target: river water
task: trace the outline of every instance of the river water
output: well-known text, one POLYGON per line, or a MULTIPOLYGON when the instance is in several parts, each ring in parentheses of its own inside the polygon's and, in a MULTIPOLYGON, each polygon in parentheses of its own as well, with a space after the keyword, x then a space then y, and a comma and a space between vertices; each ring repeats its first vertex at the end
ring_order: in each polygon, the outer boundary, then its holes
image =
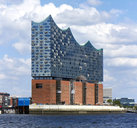
POLYGON ((85 115, 27 115, 9 114, 1 114, 0 117, 0 128, 137 128, 137 114, 125 113, 127 114, 103 114, 85 115))

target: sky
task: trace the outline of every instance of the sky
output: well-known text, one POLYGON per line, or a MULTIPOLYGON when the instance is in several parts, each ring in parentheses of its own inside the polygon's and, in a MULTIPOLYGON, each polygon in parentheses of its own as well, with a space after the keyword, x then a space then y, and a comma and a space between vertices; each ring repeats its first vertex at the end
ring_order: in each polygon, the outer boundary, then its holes
POLYGON ((79 44, 83 44, 90 40, 93 46, 98 49, 103 48, 104 52, 104 80, 103 82, 104 88, 112 87, 113 98, 120 98, 124 97, 133 98, 137 101, 137 18, 136 14, 137 10, 137 0, 72 0, 74 1, 66 0, 0 0, 0 92, 6 92, 11 94, 11 96, 31 96, 31 33, 31 21, 39 22, 43 20, 51 14, 54 20, 61 29, 65 29, 70 27, 75 38, 79 44))

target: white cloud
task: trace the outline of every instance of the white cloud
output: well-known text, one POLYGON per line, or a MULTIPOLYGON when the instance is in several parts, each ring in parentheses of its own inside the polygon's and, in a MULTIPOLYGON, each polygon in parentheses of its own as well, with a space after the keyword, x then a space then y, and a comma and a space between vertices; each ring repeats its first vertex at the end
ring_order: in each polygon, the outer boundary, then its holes
MULTIPOLYGON (((10 86, 14 87, 10 90, 15 90, 16 93, 21 88, 23 91, 24 85, 28 85, 30 88, 29 82, 25 83, 22 83, 30 80, 30 59, 23 59, 29 57, 24 56, 31 53, 30 52, 30 42, 31 24, 31 20, 38 22, 43 20, 50 14, 52 15, 58 25, 64 28, 70 27, 74 36, 78 42, 83 43, 87 42, 87 40, 90 40, 96 48, 104 48, 104 63, 105 67, 104 78, 104 84, 115 87, 114 90, 116 91, 124 86, 129 87, 128 83, 123 75, 125 75, 125 71, 123 74, 123 68, 126 67, 124 70, 127 71, 126 76, 131 75, 136 76, 137 56, 137 46, 135 42, 137 42, 137 37, 136 39, 137 31, 137 23, 129 24, 128 22, 124 23, 114 23, 123 13, 123 11, 115 9, 111 9, 110 11, 101 11, 94 7, 93 6, 103 3, 99 0, 89 0, 79 7, 75 8, 70 5, 64 4, 57 7, 52 3, 46 4, 42 6, 40 4, 40 0, 19 0, 19 2, 10 0, 1 0, 0 3, 0 45, 4 45, 9 44, 17 50, 22 56, 23 53, 24 58, 8 57, 11 55, 3 55, 3 58, 0 59, 0 85, 4 85, 7 90, 10 86), (5 80, 10 81, 8 84, 5 84, 5 80), (15 86, 19 86, 17 90, 15 86), (129 74, 129 67, 131 71, 129 74), (134 70, 134 75, 132 73, 134 70)), ((136 81, 135 77, 130 77, 130 81, 136 81)), ((129 83, 129 84, 133 85, 135 83, 129 83)), ((0 86, 1 90, 4 86, 0 86)), ((122 94, 126 94, 123 91, 122 94)), ((129 91, 132 92, 132 89, 129 91)), ((25 93, 25 91, 22 92, 25 93)))
POLYGON ((111 8, 110 13, 116 15, 114 16, 118 16, 123 13, 121 10, 116 9, 112 9, 111 8))
POLYGON ((79 8, 73 8, 70 6, 66 6, 66 10, 65 8, 62 12, 61 10, 62 6, 61 5, 58 9, 58 13, 56 13, 56 15, 55 20, 59 23, 64 23, 70 26, 72 25, 81 26, 86 26, 100 23, 108 21, 111 21, 111 19, 115 18, 122 13, 121 12, 120 10, 114 10, 114 9, 109 11, 109 12, 104 11, 100 11, 93 7, 87 7, 87 6, 79 8))
POLYGON ((136 94, 132 94, 132 93, 137 91, 136 85, 137 77, 133 77, 136 76, 137 76, 137 72, 135 71, 134 73, 134 70, 136 70, 136 67, 129 67, 131 68, 126 67, 122 67, 122 69, 117 67, 118 68, 112 68, 111 66, 108 70, 110 74, 111 72, 111 76, 115 78, 115 81, 110 81, 104 82, 104 87, 112 87, 113 97, 113 98, 118 97, 130 97, 135 98, 136 96, 136 94))
POLYGON ((111 45, 111 43, 108 48, 107 46, 102 48, 104 48, 104 55, 107 57, 123 57, 121 56, 126 57, 137 57, 137 45, 133 44, 129 45, 118 44, 120 45, 116 44, 112 45, 114 44, 111 45))
POLYGON ((66 27, 71 27, 74 35, 81 42, 85 42, 88 40, 87 39, 92 41, 96 43, 98 42, 103 43, 101 42, 105 43, 126 42, 137 41, 136 37, 137 29, 137 25, 131 26, 124 24, 118 24, 104 23, 112 18, 114 18, 122 12, 119 10, 113 9, 108 12, 104 11, 100 11, 93 7, 83 8, 73 8, 72 6, 64 4, 58 7, 57 7, 52 3, 46 4, 43 6, 40 5, 40 1, 39 0, 33 1, 35 0, 24 0, 23 2, 18 5, 8 5, 10 6, 0 4, 0 16, 2 20, 0 22, 0 44, 9 43, 13 43, 14 48, 16 48, 22 55, 23 51, 25 54, 27 50, 30 50, 28 45, 31 45, 27 43, 30 42, 30 24, 31 20, 33 20, 37 22, 39 22, 43 20, 50 14, 51 14, 57 23, 62 25, 66 27))
POLYGON ((8 57, 8 55, 4 55, 3 60, 0 60, 1 63, 3 63, 3 61, 9 63, 14 63, 14 60, 8 57))
POLYGON ((137 42, 136 33, 137 35, 136 28, 137 30, 137 25, 132 26, 126 25, 117 24, 116 26, 116 24, 104 23, 99 23, 99 24, 83 26, 79 26, 73 25, 71 26, 72 30, 76 33, 80 33, 81 36, 80 37, 81 40, 86 39, 88 39, 94 42, 100 43, 100 46, 103 42, 104 44, 104 48, 106 44, 107 43, 114 43, 118 44, 122 43, 126 45, 126 43, 135 42, 137 42))
POLYGON ((5 74, 0 74, 0 80, 1 80, 6 78, 5 74))
POLYGON ((18 59, 14 58, 9 58, 8 55, 4 55, 4 56, 0 61, 0 72, 5 75, 7 79, 11 79, 13 77, 14 78, 19 76, 28 75, 26 74, 30 75, 30 59, 20 59, 22 58, 18 59), (12 77, 10 77, 11 75, 12 77))
POLYGON ((87 3, 94 6, 95 4, 95 6, 98 5, 102 4, 103 3, 99 0, 88 0, 87 3))
POLYGON ((0 0, 0 4, 19 4, 24 0, 0 0))
MULTIPOLYGON (((13 44, 13 47, 19 51, 21 53, 26 53, 26 52, 30 51, 30 43, 26 44, 28 43, 24 43, 21 42, 13 44)), ((31 52, 29 52, 29 53, 30 53, 31 52)))
POLYGON ((114 83, 115 79, 112 75, 111 77, 111 74, 108 70, 104 69, 104 82, 112 82, 113 81, 114 83))
POLYGON ((24 64, 30 66, 31 62, 31 61, 30 57, 29 59, 26 59, 20 58, 19 61, 24 64))
POLYGON ((116 58, 110 58, 105 60, 106 65, 111 66, 117 66, 115 67, 119 66, 130 67, 136 67, 137 65, 137 57, 135 58, 130 58, 126 57, 128 58, 124 57, 118 57, 116 58))
POLYGON ((30 81, 31 77, 30 72, 31 68, 30 63, 30 58, 26 59, 22 58, 12 58, 7 55, 4 55, 2 59, 0 59, 0 90, 3 92, 7 92, 11 94, 12 95, 14 94, 22 96, 27 95, 25 96, 30 96, 30 91, 31 85, 30 81), (16 87, 17 89, 15 89, 16 87), (17 91, 18 90, 18 93, 17 91))
MULTIPOLYGON (((11 89, 12 93, 11 97, 12 96, 19 97, 30 97, 29 93, 30 95, 30 87, 27 91, 25 88, 17 87, 16 86, 11 89)), ((26 84, 25 86, 27 86, 26 84)))

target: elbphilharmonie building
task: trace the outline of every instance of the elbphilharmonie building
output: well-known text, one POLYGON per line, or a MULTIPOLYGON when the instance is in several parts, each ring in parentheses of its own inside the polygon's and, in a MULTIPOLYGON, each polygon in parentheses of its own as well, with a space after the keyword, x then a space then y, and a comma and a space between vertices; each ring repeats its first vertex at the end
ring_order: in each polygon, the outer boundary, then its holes
POLYGON ((72 32, 71 32, 70 28, 63 30, 58 27, 50 15, 43 22, 37 23, 32 21, 31 28, 31 57, 32 63, 31 67, 32 83, 32 98, 34 103, 53 104, 101 104, 103 100, 103 85, 99 82, 103 82, 103 49, 95 49, 89 41, 83 45, 79 45, 73 36, 72 32), (78 97, 80 94, 81 98, 78 97))

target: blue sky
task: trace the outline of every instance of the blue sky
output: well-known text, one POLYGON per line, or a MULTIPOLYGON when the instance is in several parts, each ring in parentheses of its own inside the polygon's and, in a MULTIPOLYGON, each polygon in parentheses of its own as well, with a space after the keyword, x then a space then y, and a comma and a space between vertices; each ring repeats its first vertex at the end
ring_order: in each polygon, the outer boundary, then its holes
MULTIPOLYGON (((121 17, 124 18, 124 17, 135 19, 133 20, 137 20, 136 15, 136 9, 137 1, 135 0, 100 0, 101 2, 102 3, 98 6, 96 6, 97 9, 101 11, 102 10, 108 11, 112 9, 114 9, 123 10, 124 12, 123 16, 121 17)), ((62 4, 67 4, 77 8, 77 6, 78 8, 80 4, 86 3, 86 1, 84 0, 75 0, 71 1, 67 0, 41 0, 41 5, 47 4, 49 3, 53 3, 57 6, 60 6, 62 4)))
POLYGON ((0 0, 0 91, 9 93, 13 96, 31 96, 31 57, 30 59, 31 49, 30 45, 31 43, 30 37, 31 29, 31 20, 38 22, 44 20, 50 13, 57 24, 61 29, 65 29, 68 27, 70 27, 74 36, 79 43, 84 45, 89 39, 97 49, 104 48, 104 87, 112 87, 113 91, 113 98, 119 98, 124 97, 133 98, 137 100, 137 76, 137 22, 137 18, 136 14, 137 10, 137 0, 72 0, 74 1, 66 0, 4 0, 0 0))

